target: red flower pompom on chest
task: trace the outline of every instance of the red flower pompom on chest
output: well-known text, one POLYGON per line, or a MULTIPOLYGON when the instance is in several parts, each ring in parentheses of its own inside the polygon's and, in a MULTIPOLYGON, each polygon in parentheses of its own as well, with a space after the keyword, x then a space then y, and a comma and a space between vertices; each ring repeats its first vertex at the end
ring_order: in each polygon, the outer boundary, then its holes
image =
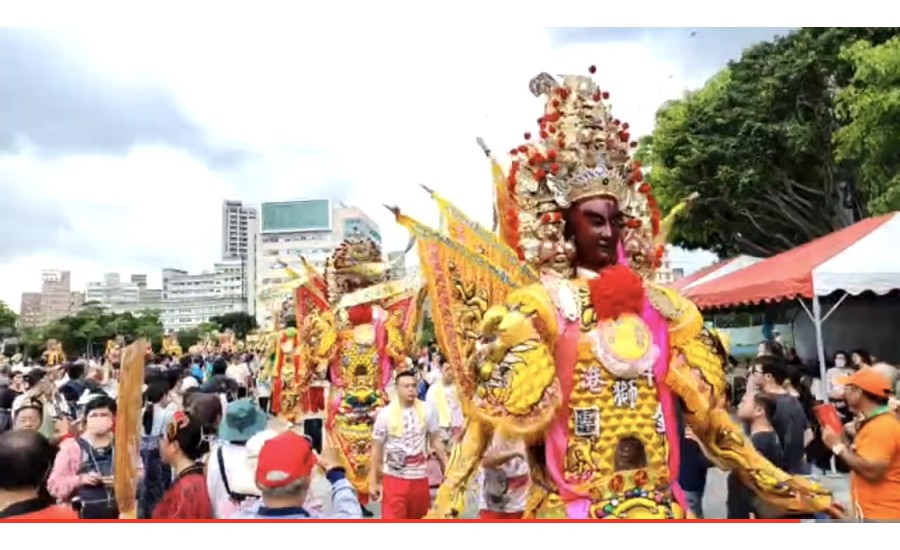
POLYGON ((348 309, 347 314, 347 318, 352 326, 356 326, 364 324, 371 323, 373 318, 373 310, 371 305, 357 305, 348 309))
POLYGON ((642 279, 635 272, 625 265, 618 264, 603 269, 597 278, 591 279, 588 283, 592 305, 599 320, 615 319, 624 314, 640 315, 643 309, 644 301, 644 289, 642 279))

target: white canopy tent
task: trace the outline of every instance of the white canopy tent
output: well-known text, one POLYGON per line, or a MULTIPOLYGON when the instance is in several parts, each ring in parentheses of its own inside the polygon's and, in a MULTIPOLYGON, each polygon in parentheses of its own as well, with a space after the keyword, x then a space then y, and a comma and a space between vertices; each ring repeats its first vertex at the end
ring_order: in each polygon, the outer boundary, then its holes
POLYGON ((886 221, 876 226, 869 232, 812 270, 813 298, 811 317, 815 326, 817 351, 823 381, 827 391, 829 391, 827 379, 825 375, 825 359, 824 340, 822 334, 822 324, 843 302, 848 296, 871 292, 882 296, 900 288, 900 255, 895 252, 897 246, 900 242, 900 213, 896 212, 885 217, 886 221), (819 297, 841 291, 845 293, 823 317, 819 297))
POLYGON ((690 285, 685 294, 703 309, 729 308, 744 304, 756 304, 796 299, 810 317, 815 329, 817 354, 824 381, 826 364, 822 325, 835 310, 850 296, 870 292, 881 295, 900 289, 900 255, 895 251, 900 243, 900 213, 893 213, 863 220, 853 225, 791 250, 702 283, 690 285), (842 293, 829 310, 823 313, 820 298, 842 293), (805 300, 811 302, 811 311, 805 300))
POLYGON ((843 291, 851 295, 858 295, 864 292, 872 292, 879 295, 884 295, 900 287, 900 254, 896 253, 900 245, 900 213, 894 213, 888 220, 850 246, 812 270, 813 287, 816 295, 826 296, 838 291, 843 291))

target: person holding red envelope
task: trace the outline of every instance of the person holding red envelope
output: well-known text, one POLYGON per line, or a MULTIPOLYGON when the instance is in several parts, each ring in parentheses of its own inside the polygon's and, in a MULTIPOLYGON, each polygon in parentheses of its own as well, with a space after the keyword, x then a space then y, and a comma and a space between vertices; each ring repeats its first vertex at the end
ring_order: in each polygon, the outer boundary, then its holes
POLYGON ((852 375, 837 381, 845 386, 845 396, 850 409, 862 416, 852 447, 842 434, 827 425, 823 427, 822 439, 835 455, 845 461, 851 471, 851 496, 853 503, 853 514, 856 519, 868 521, 900 520, 900 419, 889 409, 889 402, 892 391, 889 381, 875 369, 864 367, 852 375))

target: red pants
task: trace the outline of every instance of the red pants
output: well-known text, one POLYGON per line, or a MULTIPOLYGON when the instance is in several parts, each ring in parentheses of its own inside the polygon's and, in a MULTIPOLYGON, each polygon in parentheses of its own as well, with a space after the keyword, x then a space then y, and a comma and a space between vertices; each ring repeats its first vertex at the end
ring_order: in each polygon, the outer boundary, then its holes
POLYGON ((523 512, 498 512, 486 510, 479 510, 479 518, 486 520, 504 520, 521 519, 523 515, 523 512))
POLYGON ((325 410, 325 388, 321 387, 310 387, 306 393, 301 394, 300 399, 303 411, 307 413, 317 413, 325 410))
POLYGON ((404 479, 384 474, 382 482, 382 506, 381 517, 386 520, 405 519, 422 519, 429 510, 430 504, 429 484, 427 478, 415 479, 404 479))

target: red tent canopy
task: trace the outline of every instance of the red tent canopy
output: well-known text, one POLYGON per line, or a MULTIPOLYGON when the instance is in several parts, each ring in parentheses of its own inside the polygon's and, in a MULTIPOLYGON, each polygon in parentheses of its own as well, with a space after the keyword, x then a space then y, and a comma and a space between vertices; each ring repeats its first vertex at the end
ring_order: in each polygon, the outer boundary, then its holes
POLYGON ((691 274, 674 281, 670 286, 676 290, 680 290, 708 275, 726 266, 736 258, 729 258, 701 269, 691 274))
MULTIPOLYGON (((766 302, 773 302, 800 297, 813 298, 813 270, 829 259, 843 251, 884 223, 890 218, 891 214, 883 216, 865 219, 853 225, 719 278, 686 289, 685 295, 692 300, 702 309, 711 309, 766 302)), ((883 253, 892 253, 886 249, 883 253)))

